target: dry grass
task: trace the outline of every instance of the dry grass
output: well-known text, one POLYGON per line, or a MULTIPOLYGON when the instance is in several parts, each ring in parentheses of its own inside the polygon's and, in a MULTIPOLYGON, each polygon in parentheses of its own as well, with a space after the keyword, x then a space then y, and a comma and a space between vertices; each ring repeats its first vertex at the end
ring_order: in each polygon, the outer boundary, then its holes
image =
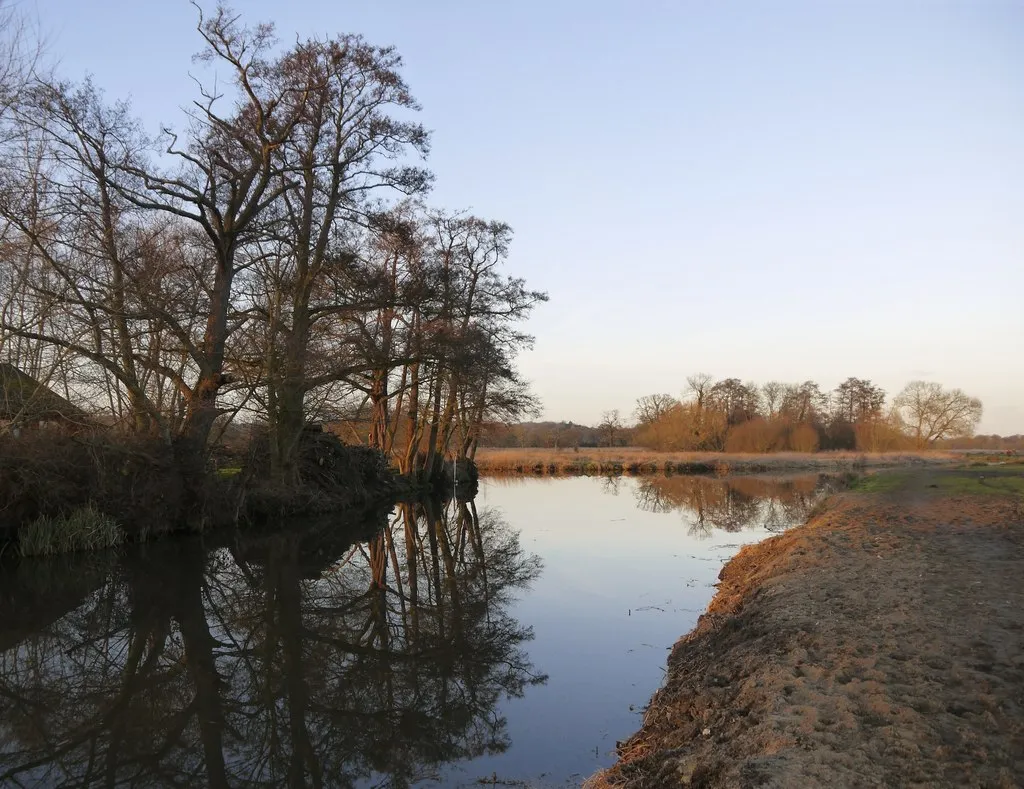
POLYGON ((620 448, 558 449, 532 448, 513 449, 497 448, 480 448, 475 459, 480 472, 486 474, 556 474, 576 475, 630 473, 720 473, 769 472, 793 470, 841 470, 929 464, 951 464, 963 459, 952 453, 937 451, 880 453, 838 452, 801 453, 785 452, 766 454, 695 452, 658 452, 641 448, 625 447, 620 448))
POLYGON ((582 785, 582 789, 611 789, 622 784, 614 784, 610 782, 609 775, 609 771, 603 770, 589 777, 582 785))

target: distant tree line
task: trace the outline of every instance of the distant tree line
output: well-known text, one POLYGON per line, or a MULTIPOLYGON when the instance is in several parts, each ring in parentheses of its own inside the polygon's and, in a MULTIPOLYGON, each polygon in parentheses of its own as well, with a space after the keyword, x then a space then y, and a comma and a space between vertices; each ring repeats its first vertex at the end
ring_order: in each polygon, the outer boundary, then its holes
POLYGON ((567 422, 539 422, 485 425, 481 440, 487 446, 571 448, 634 445, 662 451, 711 451, 750 452, 840 450, 883 451, 937 447, 1004 449, 1024 448, 1019 437, 1006 439, 995 436, 971 438, 982 413, 982 402, 958 389, 947 389, 936 383, 913 381, 890 401, 885 391, 870 380, 850 377, 829 392, 813 381, 791 384, 772 381, 762 385, 733 378, 717 379, 704 373, 688 376, 686 389, 679 398, 663 392, 639 397, 633 414, 634 424, 627 426, 617 410, 603 412, 601 423, 593 427, 567 422))
MULTIPOLYGON (((541 422, 503 423, 494 421, 483 426, 480 446, 511 448, 518 447, 545 447, 559 449, 606 446, 606 433, 599 428, 568 422, 545 421, 541 422)), ((631 432, 627 428, 617 438, 628 442, 631 432)))
POLYGON ((75 84, 42 72, 21 38, 0 36, 0 357, 126 432, 155 438, 198 460, 231 420, 265 425, 273 476, 282 483, 299 482, 298 445, 307 423, 340 420, 359 440, 388 454, 404 473, 431 473, 445 454, 472 455, 485 422, 517 419, 536 411, 536 402, 515 368, 516 353, 532 341, 516 327, 545 296, 503 272, 513 234, 508 224, 423 205, 434 176, 420 165, 429 148, 429 133, 411 117, 419 107, 401 74, 402 60, 393 48, 372 45, 357 35, 311 38, 280 49, 269 24, 246 26, 238 16, 221 7, 198 18, 201 72, 185 126, 148 135, 125 102, 109 102, 89 79, 75 84))
POLYGON ((848 378, 831 391, 824 390, 814 381, 793 384, 771 381, 761 385, 732 378, 716 380, 709 374, 698 374, 687 377, 687 387, 681 400, 666 394, 647 395, 637 400, 634 441, 638 445, 660 450, 749 452, 839 450, 885 451, 933 447, 940 441, 972 435, 982 415, 982 402, 958 389, 947 389, 938 384, 920 381, 911 382, 890 402, 885 391, 868 379, 848 378))
POLYGON ((1002 451, 1024 452, 1024 435, 1018 434, 1003 436, 994 434, 947 439, 936 443, 939 448, 984 451, 1002 451))

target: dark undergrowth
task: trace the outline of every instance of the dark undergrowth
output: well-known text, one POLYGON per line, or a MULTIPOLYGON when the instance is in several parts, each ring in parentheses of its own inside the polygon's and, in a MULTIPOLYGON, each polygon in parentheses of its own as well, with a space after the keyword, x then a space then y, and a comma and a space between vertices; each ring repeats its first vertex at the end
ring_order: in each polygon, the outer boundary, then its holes
POLYGON ((257 436, 252 442, 240 474, 232 480, 239 495, 239 518, 251 520, 269 517, 318 514, 367 505, 376 501, 394 500, 399 490, 399 484, 383 453, 369 447, 345 444, 335 434, 308 430, 303 435, 299 446, 298 471, 301 483, 294 485, 284 485, 274 480, 270 465, 269 438, 265 435, 257 436))
POLYGON ((169 533, 205 530, 217 526, 248 525, 282 517, 324 514, 393 502, 403 491, 381 453, 364 447, 346 445, 333 435, 309 432, 300 445, 300 484, 284 485, 272 481, 266 442, 257 438, 242 456, 231 458, 218 457, 219 470, 207 463, 200 474, 195 473, 196 463, 177 455, 175 448, 159 440, 104 434, 71 436, 52 433, 0 437, 0 552, 13 551, 26 556, 108 547, 124 542, 143 542, 169 533))
MULTIPOLYGON (((70 436, 55 434, 39 434, 16 438, 7 436, 0 439, 0 540, 13 543, 25 529, 41 539, 40 532, 51 531, 57 540, 66 537, 65 532, 92 519, 86 513, 105 516, 117 524, 123 540, 141 540, 179 528, 193 500, 187 494, 184 476, 172 447, 157 441, 119 436, 115 439, 104 435, 70 436)), ((89 544, 75 545, 72 537, 64 542, 66 551, 79 547, 100 547, 89 544)), ((37 545, 33 553, 54 552, 37 545)))

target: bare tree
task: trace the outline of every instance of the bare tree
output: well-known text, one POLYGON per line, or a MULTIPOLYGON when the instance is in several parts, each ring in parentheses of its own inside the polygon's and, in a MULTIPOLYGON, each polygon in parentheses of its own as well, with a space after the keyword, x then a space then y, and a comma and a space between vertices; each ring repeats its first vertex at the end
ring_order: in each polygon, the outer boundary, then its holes
POLYGON ((653 424, 663 417, 668 411, 680 402, 669 394, 651 394, 639 398, 634 412, 634 416, 637 422, 642 425, 653 424))
POLYGON ((707 404, 707 398, 714 381, 714 376, 708 373, 697 373, 687 377, 687 386, 686 393, 692 396, 698 409, 703 409, 707 404))
POLYGON ((22 98, 14 113, 18 136, 7 138, 7 187, 0 196, 0 213, 12 242, 24 251, 18 288, 22 296, 21 305, 33 304, 33 314, 4 312, 2 325, 4 332, 76 357, 95 371, 90 383, 83 369, 78 381, 102 389, 116 414, 124 404, 137 431, 147 431, 152 423, 167 428, 146 391, 149 385, 140 350, 148 344, 146 317, 141 311, 137 284, 144 276, 153 228, 146 228, 137 209, 126 203, 112 186, 112 175, 119 165, 137 153, 144 142, 124 105, 105 106, 89 81, 81 86, 37 82, 22 98))
POLYGON ((769 381, 761 386, 760 390, 767 418, 771 420, 777 417, 781 408, 786 388, 785 384, 777 381, 769 381))
MULTIPOLYGON (((17 4, 4 0, 0 0, 0 124, 4 122, 11 111, 19 101, 30 84, 39 66, 43 50, 43 43, 17 4)), ((4 128, 0 126, 0 135, 4 128)))
POLYGON ((202 451, 219 410, 217 400, 220 389, 231 380, 224 375, 228 339, 250 316, 233 311, 233 291, 236 275, 254 261, 248 243, 257 237, 267 209, 285 193, 291 182, 282 175, 276 151, 289 140, 306 107, 294 96, 311 88, 273 79, 277 71, 268 56, 274 42, 273 25, 263 24, 248 29, 223 5, 207 18, 201 11, 197 28, 205 46, 196 59, 227 67, 233 78, 231 96, 199 83, 200 94, 190 113, 190 126, 185 136, 165 128, 162 153, 180 164, 169 171, 141 159, 124 163, 116 186, 125 198, 142 209, 167 213, 199 228, 207 240, 209 263, 200 282, 208 304, 201 336, 184 344, 196 371, 194 384, 187 387, 186 416, 180 433, 181 443, 194 453, 202 451))
POLYGON ((615 445, 616 439, 623 427, 619 409, 613 409, 602 413, 602 420, 599 426, 602 436, 602 441, 605 446, 611 447, 615 445))
POLYGON ((832 398, 832 418, 852 424, 875 420, 881 417, 886 398, 885 390, 872 384, 870 380, 850 377, 837 387, 832 398))
POLYGON ((808 380, 800 384, 787 385, 779 412, 793 422, 815 424, 821 421, 826 411, 827 397, 816 382, 808 380))
POLYGON ((899 416, 918 447, 923 448, 945 438, 971 437, 982 415, 982 404, 980 400, 969 396, 959 389, 946 390, 938 383, 914 381, 907 385, 897 397, 895 403, 899 416))
POLYGON ((0 254, 7 265, 0 269, 0 348, 5 358, 103 408, 136 432, 162 436, 196 472, 215 422, 244 408, 270 426, 271 470, 279 482, 298 482, 296 447, 307 420, 345 413, 366 428, 364 441, 396 458, 405 471, 434 470, 445 453, 472 456, 485 420, 507 420, 535 411, 536 401, 515 368, 516 352, 533 341, 516 326, 545 296, 502 272, 513 233, 506 223, 426 209, 410 198, 426 191, 432 176, 410 160, 427 154, 428 134, 406 114, 419 108, 400 75, 401 60, 392 48, 371 46, 357 36, 306 40, 278 54, 271 25, 247 26, 221 5, 209 16, 200 11, 197 29, 205 47, 197 58, 231 77, 221 83, 201 80, 185 128, 149 140, 124 103, 109 104, 89 81, 76 84, 26 77, 24 69, 1 70, 0 95, 19 98, 0 112, 0 254))
POLYGON ((752 419, 758 415, 760 405, 759 400, 759 393, 756 384, 750 383, 745 384, 736 378, 728 378, 715 383, 707 392, 705 406, 710 407, 725 413, 728 425, 735 425, 752 419))
POLYGON ((393 222, 374 221, 380 210, 380 191, 412 195, 426 191, 431 175, 423 169, 397 163, 408 155, 426 155, 429 135, 420 124, 395 118, 396 111, 419 109, 400 74, 401 59, 392 48, 373 47, 355 35, 325 41, 309 40, 299 44, 273 65, 272 94, 283 97, 287 117, 297 118, 292 133, 274 150, 275 176, 280 181, 279 218, 267 228, 276 250, 263 271, 263 290, 268 299, 258 314, 268 323, 267 402, 272 432, 272 456, 276 472, 283 478, 295 479, 294 453, 306 415, 305 396, 309 390, 363 373, 372 379, 367 391, 375 397, 379 433, 371 443, 382 448, 387 422, 387 378, 392 368, 399 258, 407 252, 393 222), (368 334, 369 324, 362 324, 364 347, 375 345, 372 357, 353 362, 345 357, 323 359, 309 371, 309 345, 324 340, 323 326, 348 321, 359 312, 376 316, 375 339, 368 334), (355 243, 364 227, 383 230, 376 244, 378 266, 372 270, 360 269, 355 243), (353 284, 370 283, 369 292, 353 293, 353 284))
MULTIPOLYGON (((506 224, 457 213, 432 212, 427 217, 431 240, 431 256, 437 299, 429 314, 434 336, 432 343, 438 354, 433 360, 434 380, 427 393, 427 454, 425 468, 431 474, 459 424, 462 399, 469 387, 477 386, 474 422, 478 425, 485 414, 487 393, 491 390, 490 382, 503 381, 514 386, 519 379, 510 363, 515 351, 532 343, 532 337, 516 329, 516 323, 526 317, 537 304, 547 300, 546 293, 528 290, 523 279, 503 275, 501 266, 507 258, 513 230, 506 224)), ((458 445, 461 457, 469 446, 464 435, 458 445)))

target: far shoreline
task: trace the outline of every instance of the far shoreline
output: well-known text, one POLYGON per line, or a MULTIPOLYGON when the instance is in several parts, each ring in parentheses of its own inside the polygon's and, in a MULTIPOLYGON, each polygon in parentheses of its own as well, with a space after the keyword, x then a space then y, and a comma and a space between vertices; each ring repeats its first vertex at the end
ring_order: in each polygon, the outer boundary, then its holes
POLYGON ((725 474, 806 471, 841 472, 888 468, 955 465, 964 461, 964 454, 938 450, 874 453, 850 451, 751 453, 701 452, 660 452, 636 447, 590 448, 528 448, 480 448, 473 458, 479 473, 486 476, 568 476, 670 474, 725 474))

